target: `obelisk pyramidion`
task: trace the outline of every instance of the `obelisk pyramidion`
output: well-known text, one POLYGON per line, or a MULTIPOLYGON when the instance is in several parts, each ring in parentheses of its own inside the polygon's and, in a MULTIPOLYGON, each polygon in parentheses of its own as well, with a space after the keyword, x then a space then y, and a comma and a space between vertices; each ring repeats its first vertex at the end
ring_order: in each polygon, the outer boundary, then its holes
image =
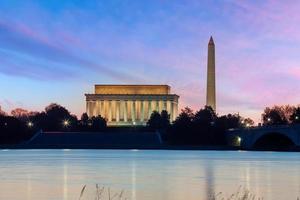
POLYGON ((207 69, 207 92, 206 101, 206 105, 212 107, 215 112, 216 110, 216 97, 215 78, 215 47, 214 42, 212 37, 211 36, 208 45, 208 50, 207 69))

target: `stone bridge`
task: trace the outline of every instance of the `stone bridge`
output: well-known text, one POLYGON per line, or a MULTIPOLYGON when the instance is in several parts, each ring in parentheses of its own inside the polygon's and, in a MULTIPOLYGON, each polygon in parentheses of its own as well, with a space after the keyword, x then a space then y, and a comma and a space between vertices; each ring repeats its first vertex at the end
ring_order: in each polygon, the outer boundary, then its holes
POLYGON ((269 148, 273 149, 280 148, 285 148, 300 147, 300 125, 275 125, 271 126, 264 126, 248 128, 236 129, 232 129, 227 131, 227 140, 229 144, 235 146, 239 146, 243 149, 264 149, 269 148))

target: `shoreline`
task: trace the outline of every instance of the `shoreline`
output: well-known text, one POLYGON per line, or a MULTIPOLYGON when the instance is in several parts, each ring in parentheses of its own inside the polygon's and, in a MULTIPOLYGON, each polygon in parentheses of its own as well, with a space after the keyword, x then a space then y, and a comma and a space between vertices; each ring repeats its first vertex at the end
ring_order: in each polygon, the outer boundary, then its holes
POLYGON ((149 146, 116 146, 112 145, 98 146, 75 145, 33 145, 35 146, 27 145, 0 145, 0 149, 2 150, 6 149, 13 150, 20 150, 41 149, 45 149, 52 150, 59 149, 63 150, 63 149, 86 150, 158 150, 181 151, 246 151, 269 152, 300 152, 300 147, 296 147, 288 149, 283 149, 279 150, 273 149, 243 149, 235 147, 225 146, 203 146, 183 145, 185 146, 180 145, 176 146, 171 145, 149 146))

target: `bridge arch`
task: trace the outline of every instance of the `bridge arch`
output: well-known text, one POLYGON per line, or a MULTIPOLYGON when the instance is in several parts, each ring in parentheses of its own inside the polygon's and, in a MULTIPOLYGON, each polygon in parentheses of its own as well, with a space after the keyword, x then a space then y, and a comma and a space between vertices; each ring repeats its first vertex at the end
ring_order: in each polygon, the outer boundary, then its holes
POLYGON ((257 138, 253 145, 253 148, 257 149, 272 150, 287 150, 296 145, 292 138, 285 134, 280 132, 269 132, 264 134, 261 137, 257 138))

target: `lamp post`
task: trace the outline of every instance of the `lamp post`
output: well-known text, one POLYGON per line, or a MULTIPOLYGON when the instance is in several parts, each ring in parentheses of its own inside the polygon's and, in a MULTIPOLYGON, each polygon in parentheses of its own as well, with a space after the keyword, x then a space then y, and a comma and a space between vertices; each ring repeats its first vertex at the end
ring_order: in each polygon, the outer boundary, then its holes
POLYGON ((29 121, 27 123, 27 127, 30 128, 32 128, 34 126, 33 122, 29 121))
POLYGON ((70 125, 70 124, 69 120, 65 119, 66 120, 63 120, 62 124, 65 129, 68 129, 70 125))

